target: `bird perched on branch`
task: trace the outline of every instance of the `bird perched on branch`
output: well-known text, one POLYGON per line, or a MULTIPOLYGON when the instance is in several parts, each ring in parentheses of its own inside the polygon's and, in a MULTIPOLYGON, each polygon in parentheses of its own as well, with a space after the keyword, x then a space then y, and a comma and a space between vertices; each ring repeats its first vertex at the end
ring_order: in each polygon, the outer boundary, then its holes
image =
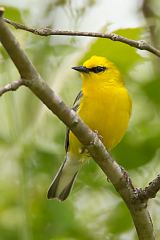
MULTIPOLYGON (((93 56, 82 65, 84 66, 73 67, 73 69, 80 72, 82 79, 82 89, 75 100, 73 108, 84 122, 94 131, 96 131, 101 138, 103 143, 108 151, 112 150, 121 140, 128 126, 132 106, 131 101, 121 75, 119 71, 115 65, 104 57, 93 56)), ((56 198, 62 201, 67 198, 78 173, 84 161, 85 151, 82 145, 73 133, 67 129, 65 149, 66 147, 66 157, 58 172, 53 180, 48 192, 48 198, 56 198)))

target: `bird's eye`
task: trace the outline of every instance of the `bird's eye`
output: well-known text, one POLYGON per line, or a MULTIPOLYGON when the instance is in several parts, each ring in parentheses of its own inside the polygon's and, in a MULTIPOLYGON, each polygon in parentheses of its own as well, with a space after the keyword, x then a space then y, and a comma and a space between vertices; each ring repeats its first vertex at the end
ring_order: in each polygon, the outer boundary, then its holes
POLYGON ((96 73, 104 72, 106 69, 107 68, 102 66, 99 66, 91 68, 90 67, 89 71, 96 73))

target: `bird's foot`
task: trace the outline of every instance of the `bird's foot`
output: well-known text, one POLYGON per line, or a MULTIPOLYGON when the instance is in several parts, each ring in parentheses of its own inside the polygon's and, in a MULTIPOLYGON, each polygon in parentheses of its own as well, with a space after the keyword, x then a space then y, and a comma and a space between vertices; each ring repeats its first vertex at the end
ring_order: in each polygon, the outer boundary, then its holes
POLYGON ((103 138, 102 135, 99 134, 98 130, 94 130, 94 131, 100 140, 103 142, 103 138))
POLYGON ((90 153, 89 153, 88 149, 83 146, 79 149, 79 153, 82 154, 84 154, 88 157, 90 157, 90 153))

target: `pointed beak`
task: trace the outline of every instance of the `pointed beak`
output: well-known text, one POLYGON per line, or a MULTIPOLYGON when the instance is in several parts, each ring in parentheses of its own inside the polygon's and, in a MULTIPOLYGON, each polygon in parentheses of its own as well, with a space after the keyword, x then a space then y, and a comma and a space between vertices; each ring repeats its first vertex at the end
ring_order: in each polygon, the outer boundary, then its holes
POLYGON ((73 69, 80 72, 85 73, 89 73, 89 69, 84 66, 78 66, 76 67, 72 67, 72 69, 73 69))

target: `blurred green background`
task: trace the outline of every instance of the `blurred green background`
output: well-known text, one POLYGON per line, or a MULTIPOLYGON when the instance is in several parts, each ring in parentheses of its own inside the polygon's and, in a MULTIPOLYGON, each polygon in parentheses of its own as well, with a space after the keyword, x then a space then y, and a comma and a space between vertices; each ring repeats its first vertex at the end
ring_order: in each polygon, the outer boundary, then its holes
MULTIPOLYGON (((65 202, 51 201, 47 200, 46 195, 49 184, 64 158, 65 154, 64 148, 65 126, 27 89, 22 87, 18 91, 7 93, 0 98, 0 189, 0 239, 11 240, 100 240, 137 240, 130 215, 123 202, 101 171, 93 161, 86 163, 79 175, 71 195, 65 202)), ((81 81, 79 75, 70 69, 95 54, 104 56, 116 63, 123 75, 133 101, 133 112, 128 131, 123 140, 112 153, 113 157, 128 170, 135 186, 142 187, 151 181, 160 171, 160 70, 159 66, 160 60, 155 56, 144 51, 137 50, 124 44, 104 39, 96 39, 80 37, 69 37, 59 36, 45 37, 35 36, 29 33, 10 27, 12 31, 40 73, 47 82, 63 99, 70 107, 81 87, 81 81)), ((45 26, 57 29, 107 32, 114 31, 120 34, 133 39, 145 39, 156 47, 160 48, 159 42, 160 38, 160 2, 156 0, 152 1, 124 0, 49 0, 45 1, 41 0, 0 0, 0 4, 6 7, 5 17, 21 23, 39 28, 45 26)), ((19 78, 17 70, 0 44, 0 87, 19 78)), ((160 239, 160 193, 156 199, 149 201, 149 207, 155 228, 156 239, 160 239)))

